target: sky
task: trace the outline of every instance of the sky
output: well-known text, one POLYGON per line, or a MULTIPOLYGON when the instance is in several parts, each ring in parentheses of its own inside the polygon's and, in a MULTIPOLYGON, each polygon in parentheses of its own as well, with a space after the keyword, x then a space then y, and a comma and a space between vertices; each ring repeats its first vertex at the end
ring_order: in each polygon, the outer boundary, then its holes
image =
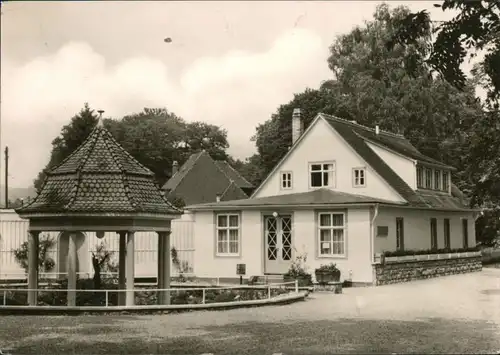
MULTIPOLYGON (((371 19, 379 1, 363 1, 295 2, 291 1, 211 2, 110 1, 106 2, 1 2, 1 119, 0 144, 3 152, 0 170, 3 185, 4 170, 3 151, 5 146, 9 147, 9 187, 28 187, 49 159, 52 140, 59 135, 61 129, 87 102, 95 110, 103 109, 105 117, 120 118, 127 114, 141 111, 145 107, 164 107, 188 121, 203 121, 220 126, 228 131, 229 153, 242 160, 255 152, 255 145, 250 139, 259 123, 263 123, 283 104, 308 87, 317 88, 321 81, 330 79, 332 75, 327 66, 328 48, 336 37, 371 19), (164 38, 172 38, 170 43, 165 43, 164 38)), ((429 9, 434 20, 447 20, 451 16, 432 6, 435 1, 388 1, 390 6, 406 5, 412 10, 429 9)))

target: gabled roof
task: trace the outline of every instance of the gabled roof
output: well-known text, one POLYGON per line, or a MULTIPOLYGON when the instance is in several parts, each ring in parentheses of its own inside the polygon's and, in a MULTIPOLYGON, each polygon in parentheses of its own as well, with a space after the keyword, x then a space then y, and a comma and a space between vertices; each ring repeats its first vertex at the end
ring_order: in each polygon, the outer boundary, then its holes
POLYGON ((402 135, 379 130, 379 134, 376 134, 374 129, 349 121, 345 120, 329 115, 321 114, 329 123, 333 122, 337 122, 347 126, 366 141, 380 145, 402 155, 420 162, 430 164, 451 170, 456 170, 454 167, 447 165, 432 158, 428 157, 421 153, 402 135))
POLYGON ((188 159, 172 177, 162 187, 166 192, 168 198, 173 198, 177 197, 182 199, 186 205, 216 201, 217 195, 221 195, 221 201, 248 198, 248 195, 241 189, 246 187, 250 184, 225 162, 223 163, 214 161, 206 151, 202 151, 191 155, 188 159), (232 179, 233 175, 237 180, 232 179), (239 183, 244 186, 238 186, 239 183))
POLYGON ((40 192, 31 203, 16 210, 20 215, 38 213, 54 213, 58 214, 71 213, 138 213, 161 214, 182 214, 180 210, 171 205, 163 196, 154 179, 154 174, 136 160, 116 142, 112 135, 99 123, 79 148, 78 148, 60 164, 54 168, 48 173, 40 192))
POLYGON ((412 159, 426 163, 440 166, 451 169, 451 167, 423 155, 407 140, 403 136, 381 131, 377 135, 374 129, 359 125, 355 123, 332 116, 320 113, 316 117, 311 124, 263 182, 255 191, 254 196, 270 177, 288 157, 319 119, 324 119, 330 126, 334 130, 338 133, 353 150, 404 199, 412 206, 422 208, 431 208, 440 209, 444 208, 461 209, 467 208, 460 197, 455 193, 450 196, 443 193, 423 192, 414 190, 377 154, 371 149, 367 142, 374 142, 398 153, 406 156, 412 159))
POLYGON ((238 200, 191 205, 185 208, 189 210, 203 210, 222 209, 231 207, 235 208, 264 207, 295 207, 299 206, 304 207, 318 207, 334 205, 371 204, 382 203, 390 205, 405 205, 387 200, 336 191, 325 188, 321 188, 312 191, 257 198, 253 198, 238 200))
POLYGON ((216 161, 217 166, 221 169, 221 171, 225 173, 229 179, 231 179, 238 187, 243 188, 253 188, 253 185, 249 182, 226 161, 216 161))

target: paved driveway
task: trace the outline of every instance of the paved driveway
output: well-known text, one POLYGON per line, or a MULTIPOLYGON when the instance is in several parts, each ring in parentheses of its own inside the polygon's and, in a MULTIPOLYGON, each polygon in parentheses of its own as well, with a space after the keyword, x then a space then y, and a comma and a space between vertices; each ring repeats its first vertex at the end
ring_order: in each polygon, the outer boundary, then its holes
POLYGON ((232 310, 220 312, 196 312, 180 314, 145 316, 15 317, 0 317, 0 344, 14 354, 98 353, 115 354, 269 354, 386 353, 491 353, 500 351, 500 269, 485 269, 480 273, 459 275, 388 286, 344 289, 343 295, 313 293, 307 301, 283 306, 232 310))

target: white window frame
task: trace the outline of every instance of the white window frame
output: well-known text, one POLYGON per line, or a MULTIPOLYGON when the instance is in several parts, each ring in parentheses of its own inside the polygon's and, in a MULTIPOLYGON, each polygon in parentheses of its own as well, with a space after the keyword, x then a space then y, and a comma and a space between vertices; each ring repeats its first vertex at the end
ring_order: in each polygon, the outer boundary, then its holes
POLYGON ((421 166, 417 166, 416 170, 417 178, 417 188, 424 188, 425 175, 424 168, 421 166))
POLYGON ((356 167, 358 168, 353 168, 352 174, 353 182, 353 187, 366 187, 366 168, 364 167, 356 167), (363 182, 362 184, 358 181, 361 181, 362 178, 363 182), (356 172, 357 173, 359 174, 357 178, 356 176, 356 172))
POLYGON ((240 256, 241 244, 241 218, 239 213, 217 213, 215 217, 215 225, 216 229, 215 236, 215 246, 216 256, 229 256, 233 257, 236 256, 240 256), (227 232, 227 248, 228 252, 224 253, 219 251, 219 231, 226 230, 227 232), (237 252, 230 253, 230 230, 237 230, 237 252), (223 216, 227 218, 227 226, 219 226, 219 217, 223 216), (230 217, 234 217, 235 215, 238 219, 238 226, 230 226, 230 217))
POLYGON ((424 188, 427 189, 433 189, 433 170, 429 168, 425 168, 424 171, 424 188), (428 172, 430 172, 430 178, 428 181, 428 172), (426 183, 430 182, 429 183, 429 184, 426 183))
POLYGON ((335 188, 336 186, 336 162, 334 161, 324 161, 322 162, 309 162, 309 187, 310 189, 329 188, 335 188), (321 173, 322 181, 322 185, 320 186, 312 186, 312 175, 313 171, 315 173, 321 173), (323 176, 324 173, 329 173, 331 172, 332 173, 332 177, 331 181, 329 185, 324 185, 323 176), (332 169, 330 170, 325 170, 323 169, 323 165, 327 165, 326 164, 332 165, 332 169), (312 165, 321 165, 321 170, 312 170, 312 165))
POLYGON ((291 171, 281 171, 280 174, 280 189, 283 190, 291 190, 293 187, 293 175, 291 171), (284 183, 288 182, 289 186, 285 186, 286 184, 284 183), (284 178, 286 177, 289 177, 289 179, 284 178))
POLYGON ((434 174, 433 189, 436 190, 442 190, 442 171, 437 169, 435 169, 433 173, 434 174), (438 180, 436 180, 436 172, 438 176, 438 180), (438 184, 437 188, 436 186, 436 181, 438 184))
POLYGON ((347 249, 347 235, 346 212, 324 212, 319 212, 317 215, 317 252, 318 258, 325 258, 340 257, 345 258, 347 249), (331 234, 331 248, 330 246, 331 253, 327 254, 321 252, 321 230, 331 230, 329 231, 338 230, 342 230, 343 236, 342 240, 343 248, 343 253, 339 254, 334 254, 333 251, 334 250, 333 245, 334 245, 333 238, 333 231, 331 234), (333 222, 333 216, 338 215, 342 215, 343 222, 343 226, 321 226, 321 215, 330 215, 333 222))
POLYGON ((449 192, 450 184, 450 173, 447 171, 443 171, 442 174, 442 190, 446 192, 449 192), (446 175, 446 179, 445 177, 446 175))

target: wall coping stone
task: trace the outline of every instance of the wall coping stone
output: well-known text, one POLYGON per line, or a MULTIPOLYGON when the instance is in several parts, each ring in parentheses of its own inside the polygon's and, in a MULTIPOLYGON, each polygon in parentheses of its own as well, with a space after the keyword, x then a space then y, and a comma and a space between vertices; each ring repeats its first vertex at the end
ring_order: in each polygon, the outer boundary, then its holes
MULTIPOLYGON (((462 258, 468 258, 481 257, 482 255, 480 251, 475 251, 473 252, 450 253, 434 254, 410 255, 385 257, 385 263, 401 263, 412 262, 425 261, 442 260, 462 258)), ((371 265, 376 265, 381 264, 381 256, 377 254, 376 261, 371 265)))

